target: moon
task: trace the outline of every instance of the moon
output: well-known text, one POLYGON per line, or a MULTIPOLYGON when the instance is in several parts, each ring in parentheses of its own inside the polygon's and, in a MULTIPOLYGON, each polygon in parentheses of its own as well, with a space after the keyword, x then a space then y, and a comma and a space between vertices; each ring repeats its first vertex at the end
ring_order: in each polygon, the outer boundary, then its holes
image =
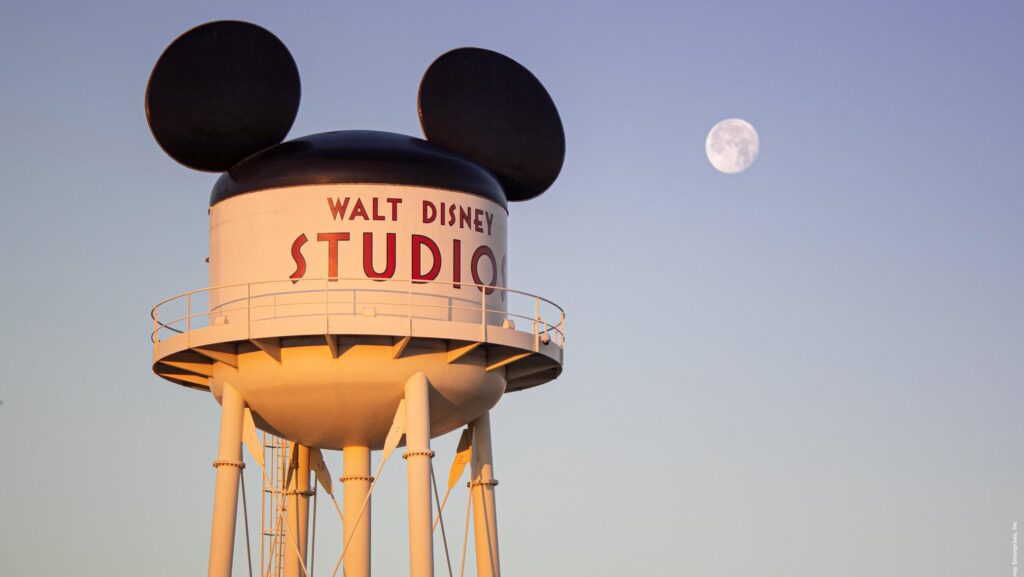
POLYGON ((741 119, 732 118, 720 121, 709 131, 705 145, 706 155, 711 165, 717 170, 726 174, 734 174, 742 172, 749 168, 758 157, 759 149, 759 135, 751 124, 741 119))

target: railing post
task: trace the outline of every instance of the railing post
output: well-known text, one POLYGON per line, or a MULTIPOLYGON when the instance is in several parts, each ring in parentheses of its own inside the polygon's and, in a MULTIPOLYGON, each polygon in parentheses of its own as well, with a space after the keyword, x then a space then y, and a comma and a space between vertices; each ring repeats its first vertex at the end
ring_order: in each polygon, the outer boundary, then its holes
POLYGON ((560 316, 560 330, 559 343, 560 347, 564 349, 565 343, 565 314, 563 311, 560 316))
POLYGON ((330 312, 329 305, 329 282, 325 278, 324 283, 324 289, 325 295, 324 302, 325 306, 324 313, 325 325, 324 334, 326 335, 330 334, 329 323, 330 312))
POLYGON ((559 337, 559 342, 560 346, 559 357, 560 362, 564 362, 565 346, 565 314, 563 310, 560 317, 561 333, 559 337))
POLYGON ((535 351, 539 351, 539 347, 540 335, 538 331, 539 327, 538 325, 539 313, 539 297, 534 296, 535 310, 533 321, 533 331, 535 338, 535 351))
POLYGON ((186 331, 187 337, 186 337, 189 348, 191 347, 191 292, 186 293, 186 331))
POLYGON ((478 287, 481 291, 481 321, 482 341, 486 342, 487 335, 486 322, 486 288, 482 285, 478 285, 478 287))

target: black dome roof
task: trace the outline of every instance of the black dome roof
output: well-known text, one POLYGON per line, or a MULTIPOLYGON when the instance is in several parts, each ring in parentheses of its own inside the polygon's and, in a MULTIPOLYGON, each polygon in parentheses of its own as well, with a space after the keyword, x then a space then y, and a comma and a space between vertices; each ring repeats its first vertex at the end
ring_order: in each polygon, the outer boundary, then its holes
POLYGON ((389 132, 356 130, 328 132, 306 136, 269 147, 240 161, 223 174, 216 183, 211 194, 210 205, 243 193, 280 187, 340 183, 372 183, 406 185, 461 191, 492 200, 507 209, 506 195, 497 178, 488 170, 447 149, 418 138, 389 132))

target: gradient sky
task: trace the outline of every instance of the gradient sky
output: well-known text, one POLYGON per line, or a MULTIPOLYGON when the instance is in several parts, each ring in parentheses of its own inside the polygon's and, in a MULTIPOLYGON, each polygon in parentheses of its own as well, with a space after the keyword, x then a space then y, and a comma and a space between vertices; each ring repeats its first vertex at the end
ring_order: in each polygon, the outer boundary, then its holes
MULTIPOLYGON (((171 385, 152 374, 149 308, 167 296, 206 285, 207 197, 216 176, 187 170, 166 157, 149 135, 142 102, 149 71, 165 45, 188 28, 213 19, 244 19, 266 26, 291 48, 303 80, 303 100, 291 137, 337 129, 377 129, 419 135, 415 97, 420 76, 434 58, 450 48, 474 44, 506 53, 530 68, 545 84, 562 112, 569 150, 561 179, 540 199, 510 207, 510 286, 548 296, 570 311, 564 376, 549 385, 505 397, 493 413, 502 563, 505 575, 834 577, 1010 575, 1011 523, 1024 520, 1024 160, 1024 66, 1024 6, 1019 2, 736 3, 458 2, 315 3, 255 2, 4 2, 0 10, 0 156, 3 163, 0 300, 0 575, 200 576, 206 569, 219 407, 210 396, 171 385), (760 132, 762 153, 750 171, 730 177, 713 171, 703 154, 705 134, 718 120, 743 117, 760 132)), ((401 460, 388 463, 374 499, 375 575, 407 573, 404 473, 401 460)), ((328 503, 320 502, 316 573, 327 576, 339 548, 339 524, 328 503)), ((458 551, 466 500, 459 494, 448 512, 449 533, 458 551)), ((457 434, 437 440, 439 469, 447 470, 457 434)), ((340 454, 328 455, 335 478, 340 474, 340 454)))

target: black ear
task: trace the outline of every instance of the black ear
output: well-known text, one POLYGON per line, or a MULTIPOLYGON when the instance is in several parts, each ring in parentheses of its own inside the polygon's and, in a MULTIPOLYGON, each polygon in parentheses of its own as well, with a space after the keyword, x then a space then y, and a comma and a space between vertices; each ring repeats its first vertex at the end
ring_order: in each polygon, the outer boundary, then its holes
POLYGON ((460 48, 444 54, 432 63, 421 81, 418 99, 421 125, 428 140, 457 152, 494 172, 504 187, 508 200, 523 201, 536 197, 548 189, 560 173, 565 154, 565 137, 559 114, 549 94, 533 74, 512 59, 495 52, 478 48, 460 48))
POLYGON ((202 171, 221 172, 253 153, 281 142, 290 129, 297 113, 300 97, 299 74, 292 56, 282 42, 270 32, 254 24, 236 21, 218 21, 201 25, 186 32, 169 45, 160 57, 152 71, 146 93, 146 114, 153 136, 167 154, 185 166, 202 171))

